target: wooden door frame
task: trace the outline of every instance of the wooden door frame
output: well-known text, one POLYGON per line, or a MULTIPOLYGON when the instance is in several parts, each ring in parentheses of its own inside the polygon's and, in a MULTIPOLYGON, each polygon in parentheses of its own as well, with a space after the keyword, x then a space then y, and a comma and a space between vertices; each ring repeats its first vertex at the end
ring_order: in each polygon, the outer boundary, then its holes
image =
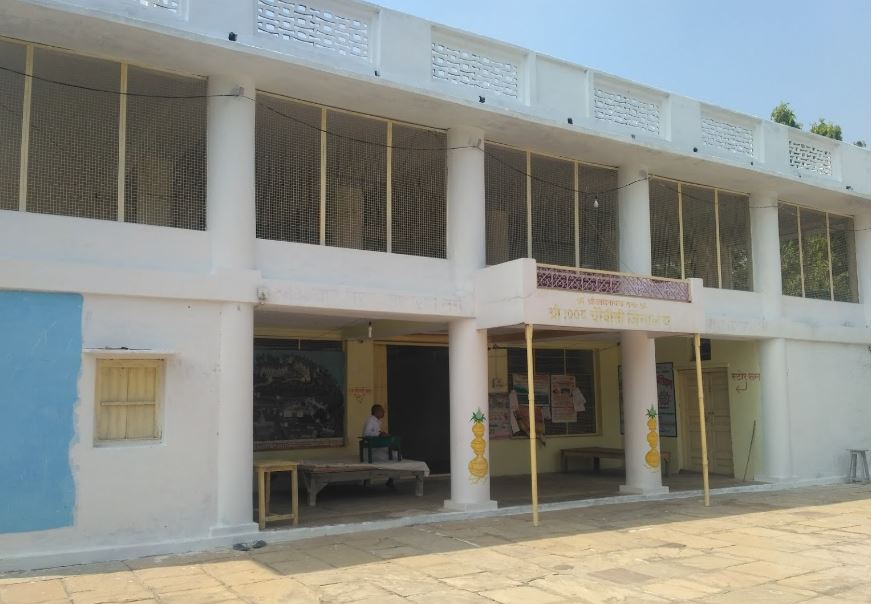
MULTIPOLYGON (((680 469, 689 469, 689 448, 688 444, 690 438, 687 423, 687 415, 682 393, 683 389, 680 382, 683 372, 688 371, 695 372, 695 367, 695 363, 689 363, 675 364, 674 368, 679 386, 676 390, 676 400, 681 417, 679 431, 679 457, 681 462, 680 469)), ((724 369, 727 375, 727 394, 731 425, 731 451, 732 449, 732 409, 733 403, 731 391, 729 387, 730 363, 705 361, 702 364, 702 372, 724 369)), ((696 405, 696 398, 686 403, 689 405, 696 405)), ((695 385, 696 377, 694 372, 693 381, 695 385)), ((735 465, 735 453, 733 453, 734 461, 735 465)))

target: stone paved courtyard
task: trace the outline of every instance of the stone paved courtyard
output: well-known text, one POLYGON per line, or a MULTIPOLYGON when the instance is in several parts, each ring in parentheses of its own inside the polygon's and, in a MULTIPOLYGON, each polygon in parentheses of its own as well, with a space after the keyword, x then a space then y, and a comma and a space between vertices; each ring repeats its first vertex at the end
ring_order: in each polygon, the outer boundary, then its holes
POLYGON ((529 516, 508 517, 435 524, 277 544, 246 552, 224 550, 185 556, 168 556, 0 575, 0 601, 4 604, 48 602, 102 603, 107 602, 282 602, 465 603, 640 602, 837 603, 870 601, 870 508, 868 485, 840 485, 773 492, 715 496, 709 509, 696 499, 610 505, 542 514, 541 527, 532 527, 529 516))

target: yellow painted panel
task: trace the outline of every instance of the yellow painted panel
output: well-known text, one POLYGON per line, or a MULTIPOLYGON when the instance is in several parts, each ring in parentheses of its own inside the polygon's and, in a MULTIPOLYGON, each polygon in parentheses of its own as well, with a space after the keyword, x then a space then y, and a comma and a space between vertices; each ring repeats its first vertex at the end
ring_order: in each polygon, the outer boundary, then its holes
POLYGON ((99 438, 109 440, 124 439, 126 431, 127 405, 103 405, 102 410, 102 414, 106 416, 106 430, 105 434, 99 436, 99 438))
POLYGON ((131 405, 127 406, 127 415, 126 432, 125 437, 128 439, 134 439, 153 438, 157 436, 156 429, 155 404, 143 404, 141 405, 131 405))
POLYGON ((127 401, 127 369, 123 367, 113 366, 101 366, 100 373, 100 386, 99 401, 127 401))
POLYGON ((130 401, 154 403, 156 401, 155 394, 157 375, 157 368, 145 366, 143 367, 132 367, 128 369, 128 391, 127 400, 130 401))

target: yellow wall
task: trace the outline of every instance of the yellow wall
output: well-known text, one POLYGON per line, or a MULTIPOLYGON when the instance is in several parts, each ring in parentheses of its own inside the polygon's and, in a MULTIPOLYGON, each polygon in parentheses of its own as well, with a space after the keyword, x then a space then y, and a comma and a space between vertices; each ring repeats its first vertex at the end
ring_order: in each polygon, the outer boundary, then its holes
MULTIPOLYGON (((760 375, 757 341, 737 340, 713 340, 711 346, 712 360, 702 362, 703 369, 710 367, 727 368, 731 423, 731 434, 735 477, 742 478, 748 462, 747 478, 752 479, 760 465, 761 446, 760 413, 760 379, 734 379, 733 374, 750 373, 760 375), (749 462, 749 448, 755 420, 757 427, 749 462)), ((692 355, 692 341, 688 338, 665 338, 657 340, 656 349, 657 362, 673 362, 676 373, 676 392, 679 421, 679 433, 678 446, 681 450, 682 424, 685 418, 684 410, 687 405, 698 405, 696 398, 685 402, 682 397, 678 374, 680 370, 695 368, 692 355)), ((679 450, 679 460, 685 451, 679 450)), ((667 441, 674 439, 664 439, 664 450, 667 441)), ((673 460, 677 459, 674 452, 673 460)))
MULTIPOLYGON (((274 458, 300 459, 356 457, 358 453, 358 437, 374 403, 384 404, 387 414, 382 426, 389 431, 389 402, 387 398, 387 376, 386 345, 371 341, 346 341, 347 389, 346 439, 345 447, 256 452, 255 459, 274 458)), ((538 472, 556 472, 560 470, 559 459, 560 449, 585 446, 623 447, 623 437, 620 433, 618 401, 618 366, 620 362, 620 349, 615 343, 586 341, 541 343, 541 347, 595 349, 599 414, 599 433, 595 435, 575 436, 548 436, 545 446, 537 445, 538 472)), ((734 373, 760 373, 756 341, 714 340, 712 344, 712 360, 703 362, 703 367, 726 367, 728 372, 732 439, 735 476, 741 478, 744 473, 754 421, 759 423, 760 403, 759 380, 736 381, 730 375, 734 373)), ((682 437, 685 405, 697 405, 697 400, 682 401, 678 371, 693 368, 690 338, 658 338, 656 345, 656 362, 672 362, 676 373, 676 393, 679 428, 679 437, 661 437, 661 450, 671 452, 670 472, 677 472, 683 465, 682 437)), ((529 473, 529 441, 524 438, 492 440, 487 455, 493 476, 529 473)), ((746 476, 751 479, 759 466, 760 433, 758 428, 746 476)), ((623 467, 621 460, 602 460, 603 467, 623 467)), ((297 331, 283 336, 307 338, 306 334, 297 331)))

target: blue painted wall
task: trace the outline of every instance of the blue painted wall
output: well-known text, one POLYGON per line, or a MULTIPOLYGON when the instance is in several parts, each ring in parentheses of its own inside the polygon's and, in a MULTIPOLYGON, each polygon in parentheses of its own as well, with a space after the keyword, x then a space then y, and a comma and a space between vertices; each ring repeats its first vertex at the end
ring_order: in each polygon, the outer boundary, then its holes
POLYGON ((82 295, 4 291, 0 291, 0 533, 35 531, 72 525, 75 505, 75 487, 69 460, 70 447, 75 435, 74 412, 77 399, 77 381, 80 370, 82 350, 82 295))

